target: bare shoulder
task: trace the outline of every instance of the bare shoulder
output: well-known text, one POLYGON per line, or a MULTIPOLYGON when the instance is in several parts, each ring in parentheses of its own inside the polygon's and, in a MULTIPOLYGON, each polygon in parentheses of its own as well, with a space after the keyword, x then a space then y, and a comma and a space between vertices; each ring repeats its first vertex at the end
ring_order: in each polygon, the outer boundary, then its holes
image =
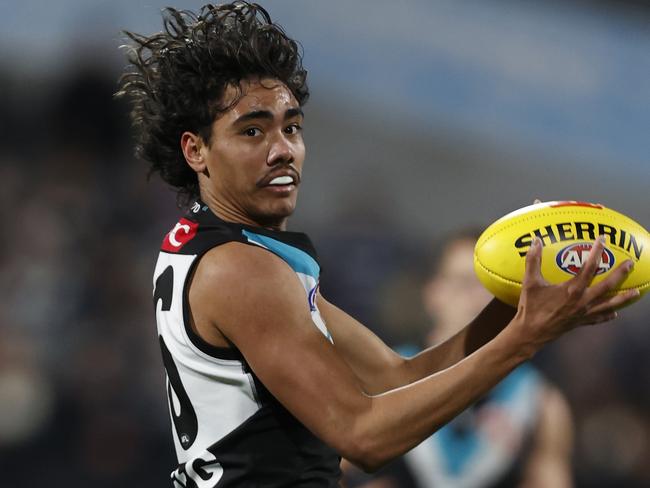
POLYGON ((201 259, 195 273, 195 281, 204 279, 210 282, 225 280, 230 281, 248 274, 260 279, 271 279, 283 271, 289 271, 288 267, 284 261, 274 254, 260 247, 238 242, 230 242, 211 249, 201 259))
POLYGON ((202 257, 193 276, 192 287, 196 297, 204 297, 210 301, 249 300, 261 297, 255 296, 263 291, 266 295, 279 291, 295 292, 300 285, 295 275, 287 263, 278 256, 267 250, 259 247, 237 242, 231 242, 212 249, 202 257))
POLYGON ((215 328, 230 341, 241 346, 240 342, 246 342, 246 336, 253 337, 261 332, 261 327, 274 326, 289 315, 302 315, 305 319, 310 317, 308 303, 305 299, 305 293, 297 277, 286 262, 274 254, 262 248, 236 242, 231 242, 212 249, 202 257, 193 276, 189 293, 193 317, 199 329, 205 331, 206 327, 215 328))

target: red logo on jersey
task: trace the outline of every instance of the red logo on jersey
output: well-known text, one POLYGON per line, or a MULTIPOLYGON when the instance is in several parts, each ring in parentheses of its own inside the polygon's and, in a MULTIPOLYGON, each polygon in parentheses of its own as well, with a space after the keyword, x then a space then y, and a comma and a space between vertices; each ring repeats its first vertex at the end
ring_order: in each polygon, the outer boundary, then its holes
POLYGON ((199 224, 183 218, 181 218, 179 222, 175 224, 174 228, 164 237, 161 248, 166 251, 171 252, 177 252, 196 235, 199 224))

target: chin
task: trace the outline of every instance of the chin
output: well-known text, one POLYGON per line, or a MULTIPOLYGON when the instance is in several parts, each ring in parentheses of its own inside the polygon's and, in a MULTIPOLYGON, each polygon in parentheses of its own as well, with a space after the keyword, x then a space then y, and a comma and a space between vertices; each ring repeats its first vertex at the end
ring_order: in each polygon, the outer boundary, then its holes
POLYGON ((264 226, 275 227, 281 227, 293 213, 295 209, 295 206, 291 205, 281 207, 277 206, 274 208, 261 210, 254 216, 254 220, 264 226))
POLYGON ((262 198, 257 198, 250 201, 246 213, 256 222, 263 226, 276 227, 281 227, 294 212, 296 207, 297 197, 296 192, 286 195, 261 195, 262 198))

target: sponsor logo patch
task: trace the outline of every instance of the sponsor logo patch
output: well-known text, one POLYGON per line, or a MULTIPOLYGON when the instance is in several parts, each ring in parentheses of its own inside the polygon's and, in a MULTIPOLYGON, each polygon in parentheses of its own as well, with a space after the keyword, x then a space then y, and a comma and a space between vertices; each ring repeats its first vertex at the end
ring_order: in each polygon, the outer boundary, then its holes
POLYGON ((317 310, 316 301, 316 300, 318 293, 319 287, 319 283, 317 283, 310 291, 308 295, 308 299, 310 308, 310 311, 313 312, 317 310))
MULTIPOLYGON (((577 275, 589 258, 593 244, 586 242, 582 243, 575 243, 568 246, 559 251, 556 256, 556 263, 559 268, 572 275, 577 275)), ((597 276, 608 271, 614 266, 615 260, 613 253, 609 249, 604 248, 602 254, 596 273, 597 276)))
POLYGON ((171 252, 177 252, 188 242, 195 236, 198 228, 198 223, 182 218, 177 222, 172 230, 164 238, 161 248, 166 251, 171 252))

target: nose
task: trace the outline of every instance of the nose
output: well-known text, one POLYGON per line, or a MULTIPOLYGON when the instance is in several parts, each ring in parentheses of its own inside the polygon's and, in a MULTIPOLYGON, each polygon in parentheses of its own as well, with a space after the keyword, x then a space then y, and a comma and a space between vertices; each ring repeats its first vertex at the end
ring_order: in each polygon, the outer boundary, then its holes
POLYGON ((287 139, 283 132, 272 139, 267 156, 267 166, 274 166, 278 164, 289 164, 294 162, 293 145, 287 139))

